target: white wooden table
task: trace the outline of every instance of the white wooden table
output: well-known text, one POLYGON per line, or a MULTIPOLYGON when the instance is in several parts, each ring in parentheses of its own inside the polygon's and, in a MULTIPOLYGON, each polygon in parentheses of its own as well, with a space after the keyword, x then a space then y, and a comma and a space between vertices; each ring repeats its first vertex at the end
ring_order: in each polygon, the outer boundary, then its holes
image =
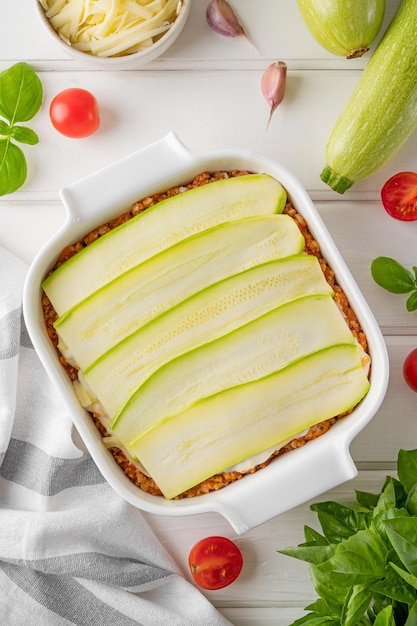
MULTIPOLYGON (((40 144, 24 148, 30 172, 26 184, 14 194, 0 198, 0 244, 29 263, 42 245, 64 222, 64 211, 58 196, 58 189, 160 138, 173 129, 188 148, 199 151, 233 148, 252 149, 275 159, 294 172, 308 190, 380 324, 388 346, 391 373, 387 396, 377 415, 353 443, 351 450, 359 471, 357 478, 319 497, 353 503, 355 487, 378 492, 387 473, 394 473, 398 449, 417 447, 417 396, 404 383, 401 371, 405 355, 417 345, 417 313, 406 313, 405 297, 391 295, 374 284, 369 271, 371 260, 379 255, 392 256, 409 268, 417 264, 417 223, 398 222, 387 216, 378 197, 383 183, 396 172, 417 169, 416 134, 385 167, 341 196, 330 190, 318 177, 324 163, 324 147, 331 128, 370 56, 348 61, 325 52, 312 38, 299 15, 296 0, 233 0, 233 5, 259 50, 259 54, 243 39, 225 39, 208 28, 204 15, 208 0, 193 0, 190 18, 180 38, 164 56, 138 71, 94 72, 75 63, 50 41, 36 20, 31 0, 3 2, 0 26, 0 71, 21 60, 29 62, 39 74, 45 91, 43 106, 31 125, 39 134, 40 144), (102 122, 100 130, 90 138, 79 140, 66 139, 52 128, 48 115, 49 102, 60 90, 75 86, 92 90, 100 104, 102 122), (288 64, 287 93, 266 131, 268 109, 260 90, 261 75, 268 64, 281 58, 288 64)), ((277 554, 277 550, 303 541, 303 524, 317 524, 307 503, 236 538, 228 523, 215 514, 182 519, 145 515, 151 526, 188 577, 186 559, 193 543, 204 536, 219 534, 235 539, 243 552, 245 564, 241 576, 232 586, 205 595, 236 626, 284 626, 303 614, 303 607, 315 598, 305 563, 277 554)), ((388 0, 383 30, 399 4, 399 0, 388 0)))

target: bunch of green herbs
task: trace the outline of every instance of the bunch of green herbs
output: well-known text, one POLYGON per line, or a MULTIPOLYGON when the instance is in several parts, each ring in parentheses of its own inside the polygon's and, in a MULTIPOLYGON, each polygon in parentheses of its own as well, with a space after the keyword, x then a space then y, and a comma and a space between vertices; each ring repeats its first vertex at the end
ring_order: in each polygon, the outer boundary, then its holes
POLYGON ((319 598, 305 609, 309 613, 294 622, 292 626, 307 624, 311 626, 327 625, 332 626, 417 626, 417 450, 399 450, 397 462, 397 478, 387 476, 379 495, 356 490, 356 503, 352 507, 329 501, 313 504, 310 509, 317 513, 322 533, 308 526, 304 528, 305 542, 296 547, 290 547, 279 552, 309 563, 311 579, 319 598))

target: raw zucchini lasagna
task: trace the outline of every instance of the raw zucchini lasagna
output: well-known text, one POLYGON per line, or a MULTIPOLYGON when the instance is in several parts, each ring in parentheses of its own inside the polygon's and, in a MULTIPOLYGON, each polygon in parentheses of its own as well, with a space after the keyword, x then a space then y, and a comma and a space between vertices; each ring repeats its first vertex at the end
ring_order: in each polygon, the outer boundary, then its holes
POLYGON ((236 171, 198 174, 191 182, 137 201, 129 211, 89 233, 81 240, 65 248, 44 280, 42 301, 47 330, 82 405, 90 412, 108 450, 130 479, 146 492, 169 499, 197 496, 220 488, 268 465, 278 456, 324 434, 338 419, 345 416, 363 399, 369 388, 370 359, 366 339, 356 316, 302 216, 293 207, 282 184, 267 174, 236 171))

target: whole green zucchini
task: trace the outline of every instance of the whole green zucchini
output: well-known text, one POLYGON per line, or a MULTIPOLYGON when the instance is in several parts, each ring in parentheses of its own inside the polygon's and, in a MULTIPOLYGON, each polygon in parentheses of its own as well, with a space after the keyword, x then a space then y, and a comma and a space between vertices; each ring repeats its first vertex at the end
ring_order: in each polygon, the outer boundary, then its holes
POLYGON ((386 0, 353 0, 349 2, 341 0, 297 0, 298 6, 305 23, 311 34, 322 47, 332 53, 349 59, 359 57, 369 50, 370 45, 378 33, 382 24, 385 12, 386 0))
POLYGON ((329 138, 326 148, 327 163, 321 174, 321 179, 337 192, 344 193, 357 180, 365 178, 377 170, 396 153, 417 127, 417 0, 403 0, 398 10, 368 63, 346 106, 337 120, 329 138))

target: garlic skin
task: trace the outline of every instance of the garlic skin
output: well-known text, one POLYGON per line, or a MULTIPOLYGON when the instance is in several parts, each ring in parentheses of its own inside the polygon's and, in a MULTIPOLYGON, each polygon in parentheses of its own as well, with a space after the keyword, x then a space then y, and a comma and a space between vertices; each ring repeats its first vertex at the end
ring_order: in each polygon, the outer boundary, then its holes
POLYGON ((267 67, 262 76, 261 87, 263 95, 270 108, 270 113, 267 126, 268 127, 274 112, 283 99, 285 94, 286 82, 287 66, 284 61, 277 61, 267 67))
POLYGON ((224 36, 229 37, 243 36, 247 39, 247 35, 243 27, 240 23, 230 4, 225 0, 211 0, 208 5, 206 11, 206 18, 209 25, 215 32, 224 36))

